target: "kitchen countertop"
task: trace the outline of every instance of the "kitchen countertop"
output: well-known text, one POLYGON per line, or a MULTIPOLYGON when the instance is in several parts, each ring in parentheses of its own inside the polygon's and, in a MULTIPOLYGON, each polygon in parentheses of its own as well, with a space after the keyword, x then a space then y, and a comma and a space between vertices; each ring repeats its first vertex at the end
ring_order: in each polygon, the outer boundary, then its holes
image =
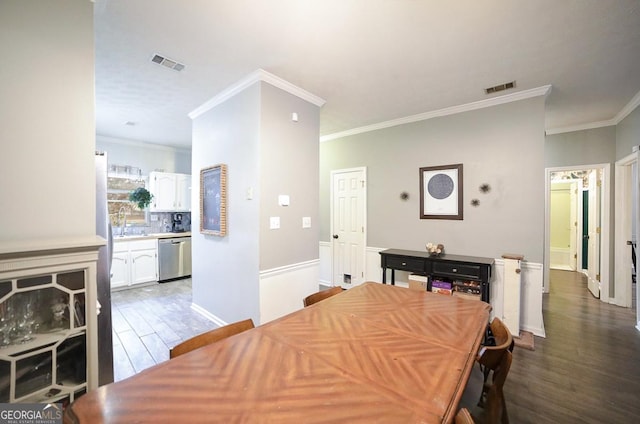
POLYGON ((152 239, 175 238, 182 237, 190 237, 192 232, 181 232, 179 233, 155 233, 144 235, 134 235, 116 236, 113 238, 114 242, 125 241, 139 240, 152 239))

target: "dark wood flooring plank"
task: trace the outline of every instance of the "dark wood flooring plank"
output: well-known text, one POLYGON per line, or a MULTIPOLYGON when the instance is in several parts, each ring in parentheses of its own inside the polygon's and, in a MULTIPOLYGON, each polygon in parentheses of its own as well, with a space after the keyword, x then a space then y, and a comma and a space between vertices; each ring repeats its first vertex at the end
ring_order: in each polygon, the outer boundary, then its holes
POLYGON ((582 274, 565 271, 552 271, 551 276, 550 293, 544 295, 543 306, 546 338, 535 338, 535 352, 516 348, 512 367, 505 385, 505 394, 512 423, 640 423, 640 333, 634 328, 636 311, 604 303, 592 296, 586 288, 586 280, 582 274))

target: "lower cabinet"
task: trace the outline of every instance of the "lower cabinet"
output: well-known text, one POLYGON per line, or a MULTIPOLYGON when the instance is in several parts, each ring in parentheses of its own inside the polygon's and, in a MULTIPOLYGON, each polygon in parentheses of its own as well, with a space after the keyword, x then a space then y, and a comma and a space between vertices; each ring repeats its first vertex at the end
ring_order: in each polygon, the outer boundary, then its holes
POLYGON ((158 280, 157 272, 158 268, 157 261, 157 240, 142 240, 120 241, 114 242, 114 249, 112 261, 111 276, 111 287, 116 288, 154 281, 158 280))

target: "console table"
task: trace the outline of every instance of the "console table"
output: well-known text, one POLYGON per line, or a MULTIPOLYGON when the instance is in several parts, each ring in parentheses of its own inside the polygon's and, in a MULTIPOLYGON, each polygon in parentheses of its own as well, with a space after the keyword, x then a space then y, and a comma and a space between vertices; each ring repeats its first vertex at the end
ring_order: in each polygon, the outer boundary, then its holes
POLYGON ((431 291, 431 277, 438 276, 459 280, 463 279, 481 282, 481 299, 490 304, 490 283, 492 267, 495 259, 489 258, 445 254, 438 256, 432 256, 427 252, 393 249, 388 249, 380 252, 381 258, 381 265, 383 272, 383 284, 386 284, 387 269, 391 269, 391 285, 395 285, 395 269, 430 276, 427 289, 431 291))

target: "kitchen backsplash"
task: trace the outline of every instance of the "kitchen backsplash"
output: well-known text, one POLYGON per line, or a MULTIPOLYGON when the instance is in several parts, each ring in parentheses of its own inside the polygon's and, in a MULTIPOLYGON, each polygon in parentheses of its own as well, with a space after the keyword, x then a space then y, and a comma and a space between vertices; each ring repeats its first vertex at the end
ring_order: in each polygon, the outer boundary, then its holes
MULTIPOLYGON (((125 232, 126 235, 141 235, 161 233, 167 233, 172 231, 172 217, 175 213, 165 212, 148 212, 148 216, 146 225, 142 224, 127 225, 125 232)), ((191 216, 190 212, 179 212, 182 216, 182 227, 186 232, 191 231, 191 216)), ((121 234, 121 228, 117 226, 113 226, 112 228, 114 236, 117 236, 121 234)))

